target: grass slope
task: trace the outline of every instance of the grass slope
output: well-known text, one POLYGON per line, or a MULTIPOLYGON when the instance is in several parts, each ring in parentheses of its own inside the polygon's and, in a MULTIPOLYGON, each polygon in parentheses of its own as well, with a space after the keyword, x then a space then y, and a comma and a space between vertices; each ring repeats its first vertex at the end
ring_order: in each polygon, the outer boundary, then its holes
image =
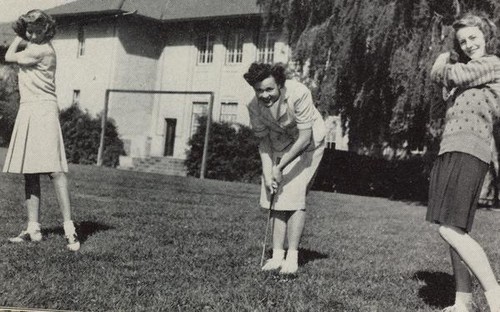
MULTIPOLYGON (((267 214, 257 208, 259 189, 256 185, 128 172, 89 166, 71 166, 70 178, 74 213, 83 243, 81 250, 74 254, 66 251, 63 232, 52 186, 47 178, 42 179, 42 226, 46 240, 37 244, 14 245, 6 243, 6 238, 18 233, 25 224, 25 211, 23 207, 23 181, 20 175, 0 174, 0 213, 2 220, 0 231, 0 306, 14 306, 89 311, 434 311, 452 303, 455 294, 447 252, 434 227, 424 221, 425 207, 378 198, 361 197, 332 193, 312 192, 308 198, 309 212, 300 255, 300 274, 295 278, 285 278, 273 273, 259 272, 259 261, 267 214)), ((500 257, 497 238, 500 214, 483 210, 478 212, 473 234, 485 247, 492 261, 496 273, 500 275, 500 257)), ((486 310, 485 298, 476 286, 475 297, 482 311, 486 310)))

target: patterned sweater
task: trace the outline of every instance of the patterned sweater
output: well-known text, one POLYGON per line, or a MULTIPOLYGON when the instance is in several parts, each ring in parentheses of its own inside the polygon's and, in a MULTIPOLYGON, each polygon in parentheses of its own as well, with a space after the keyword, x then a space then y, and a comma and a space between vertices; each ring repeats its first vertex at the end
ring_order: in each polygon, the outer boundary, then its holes
POLYGON ((431 79, 449 89, 453 90, 453 95, 447 102, 447 108, 445 120, 445 125, 440 146, 439 155, 449 152, 462 152, 474 156, 487 163, 491 162, 491 153, 492 131, 494 120, 500 117, 500 59, 495 56, 485 56, 481 58, 472 60, 465 64, 461 63, 435 63, 431 72, 431 79))

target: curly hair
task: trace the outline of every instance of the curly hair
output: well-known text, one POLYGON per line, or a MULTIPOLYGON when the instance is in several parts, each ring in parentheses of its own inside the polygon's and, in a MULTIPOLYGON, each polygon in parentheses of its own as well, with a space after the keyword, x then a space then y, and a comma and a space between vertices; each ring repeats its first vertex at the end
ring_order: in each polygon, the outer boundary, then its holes
POLYGON ((470 60, 461 49, 460 44, 456 36, 457 31, 463 28, 468 27, 478 27, 480 31, 484 34, 485 42, 485 50, 486 54, 491 55, 497 55, 497 47, 498 41, 496 37, 497 27, 490 19, 485 16, 480 15, 471 13, 467 13, 456 20, 453 24, 453 28, 455 31, 455 37, 453 41, 454 50, 458 55, 458 61, 464 63, 468 62, 470 60))
POLYGON ((44 41, 49 41, 55 36, 56 30, 56 24, 54 19, 49 15, 43 11, 38 9, 34 9, 36 10, 31 10, 26 13, 22 15, 12 24, 12 28, 17 35, 27 41, 26 33, 28 26, 35 26, 44 28, 44 41))
POLYGON ((267 78, 272 77, 274 78, 276 82, 279 87, 283 87, 285 83, 286 79, 285 69, 283 64, 279 63, 272 65, 264 63, 252 63, 247 72, 243 76, 247 83, 253 87, 256 83, 260 82, 267 78))

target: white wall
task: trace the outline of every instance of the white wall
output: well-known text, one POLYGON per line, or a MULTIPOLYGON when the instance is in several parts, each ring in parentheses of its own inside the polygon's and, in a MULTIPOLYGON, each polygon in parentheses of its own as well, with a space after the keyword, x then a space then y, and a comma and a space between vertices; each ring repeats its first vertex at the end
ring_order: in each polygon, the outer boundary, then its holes
MULTIPOLYGON (((119 89, 150 90, 155 88, 158 65, 158 60, 164 45, 159 30, 142 22, 132 20, 112 19, 84 26, 85 52, 83 56, 78 56, 78 24, 70 25, 59 25, 57 36, 53 41, 58 57, 58 65, 56 77, 58 99, 61 109, 72 104, 74 90, 80 90, 80 106, 93 115, 101 113, 104 107, 106 89, 119 89)), ((129 140, 131 145, 130 149, 133 154, 139 156, 146 156, 150 153, 145 142, 151 131, 151 124, 154 95, 139 95, 133 93, 111 93, 108 108, 108 117, 114 119, 122 139, 129 140)))
MULTIPOLYGON (((242 77, 252 62, 256 61, 257 51, 254 41, 258 28, 243 25, 239 28, 229 27, 224 24, 208 23, 203 26, 185 23, 174 28, 169 28, 166 33, 166 42, 159 65, 160 70, 157 88, 164 90, 191 91, 209 91, 214 92, 213 121, 219 121, 221 109, 221 102, 238 102, 237 122, 246 125, 250 124, 246 104, 252 99, 254 92, 242 77), (224 40, 226 33, 231 30, 236 30, 244 32, 245 40, 243 47, 243 62, 236 64, 225 64, 225 52, 224 40), (197 64, 197 49, 195 45, 196 36, 201 31, 208 31, 216 35, 213 63, 208 64, 197 64)), ((151 134, 152 139, 151 148, 152 155, 161 156, 164 150, 165 139, 164 135, 165 131, 164 118, 178 118, 174 151, 174 158, 185 158, 189 140, 191 127, 192 103, 196 101, 207 101, 207 96, 182 96, 164 95, 157 98, 153 115, 157 118, 153 122, 155 131, 151 134)), ((289 53, 287 46, 284 42, 278 42, 275 47, 275 61, 287 62, 289 53)))
MULTIPOLYGON (((214 93, 213 120, 219 121, 222 102, 238 102, 238 122, 248 126, 249 120, 246 105, 255 94, 242 77, 251 63, 256 60, 257 52, 254 40, 259 29, 248 22, 235 27, 224 22, 193 23, 189 22, 165 25, 148 23, 144 21, 122 18, 85 26, 85 55, 78 57, 78 25, 60 25, 58 34, 54 41, 54 45, 58 54, 57 91, 61 108, 72 104, 73 90, 80 90, 80 106, 93 114, 98 114, 104 109, 105 89, 163 90, 176 91, 210 91, 214 93), (242 64, 225 65, 225 47, 223 41, 227 31, 241 30, 245 35, 242 64), (213 64, 197 65, 197 49, 195 45, 196 36, 199 32, 208 29, 216 35, 213 64)), ((193 102, 208 102, 208 95, 161 95, 126 93, 112 93, 110 97, 108 116, 116 121, 121 138, 130 146, 129 152, 133 157, 163 156, 165 145, 165 118, 177 118, 176 134, 173 158, 185 158, 192 125, 193 102)), ((278 42, 275 46, 275 61, 287 62, 289 54, 288 46, 283 42, 278 42)))
POLYGON ((57 65, 56 80, 58 100, 60 107, 64 108, 72 104, 74 90, 80 90, 80 102, 82 107, 86 109, 92 114, 97 114, 103 110, 104 94, 104 90, 109 87, 112 74, 115 57, 114 50, 117 40, 114 36, 114 27, 112 23, 102 23, 98 25, 90 25, 85 28, 85 54, 82 56, 78 56, 78 25, 60 26, 57 34, 53 41, 54 47, 56 51, 58 64, 57 65))

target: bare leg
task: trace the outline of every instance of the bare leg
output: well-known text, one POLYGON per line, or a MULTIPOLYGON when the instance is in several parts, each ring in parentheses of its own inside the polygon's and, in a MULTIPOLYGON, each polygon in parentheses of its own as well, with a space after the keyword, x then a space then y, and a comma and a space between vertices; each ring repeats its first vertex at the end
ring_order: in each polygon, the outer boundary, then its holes
POLYGON ((495 289, 499 287, 488 259, 482 247, 471 237, 461 229, 456 227, 444 225, 439 227, 439 232, 443 238, 456 252, 463 261, 476 277, 479 281, 484 291, 495 289))
POLYGON ((25 201, 28 214, 28 222, 34 222, 38 223, 39 221, 40 200, 41 196, 40 179, 40 174, 25 174, 25 189, 26 201, 25 201))
POLYGON ((473 310, 472 291, 472 277, 470 272, 468 268, 462 260, 459 255, 454 249, 450 247, 450 253, 456 285, 456 293, 455 302, 454 306, 460 307, 464 310, 471 311, 473 310))
POLYGON ((458 254, 454 249, 450 247, 450 252, 455 279, 456 285, 456 291, 466 293, 472 293, 472 278, 469 270, 458 254))
POLYGON ((264 271, 280 269, 284 256, 284 245, 286 233, 286 223, 288 216, 286 211, 271 211, 271 219, 273 236, 272 240, 273 248, 273 254, 271 259, 266 262, 262 269, 264 271))
POLYGON ((298 250, 299 245, 303 230, 305 224, 306 214, 305 210, 293 211, 287 223, 288 243, 289 250, 298 250))
POLYGON ((68 242, 67 248, 72 251, 77 251, 80 247, 80 243, 77 236, 74 224, 71 218, 71 210, 67 179, 65 173, 61 172, 50 173, 51 180, 52 179, 60 209, 62 213, 64 223, 63 224, 65 235, 68 242))
POLYGON ((289 217, 287 211, 271 211, 271 219, 273 230, 273 249, 279 249, 284 250, 284 244, 286 235, 287 227, 287 221, 289 217))
POLYGON ((280 273, 285 274, 295 274, 298 269, 298 249, 300 241, 304 227, 306 214, 305 210, 300 210, 296 211, 293 211, 287 223, 288 243, 288 249, 286 259, 283 264, 280 273))
POLYGON ((59 206, 62 213, 63 218, 64 222, 71 221, 71 211, 70 202, 67 179, 65 173, 61 172, 56 172, 50 174, 51 179, 53 183, 59 206))
POLYGON ((39 174, 25 174, 25 202, 27 210, 28 218, 28 222, 26 230, 24 230, 16 237, 9 238, 9 241, 13 243, 19 243, 27 241, 41 241, 42 239, 41 230, 39 222, 40 200, 41 195, 40 184, 40 178, 39 174))

